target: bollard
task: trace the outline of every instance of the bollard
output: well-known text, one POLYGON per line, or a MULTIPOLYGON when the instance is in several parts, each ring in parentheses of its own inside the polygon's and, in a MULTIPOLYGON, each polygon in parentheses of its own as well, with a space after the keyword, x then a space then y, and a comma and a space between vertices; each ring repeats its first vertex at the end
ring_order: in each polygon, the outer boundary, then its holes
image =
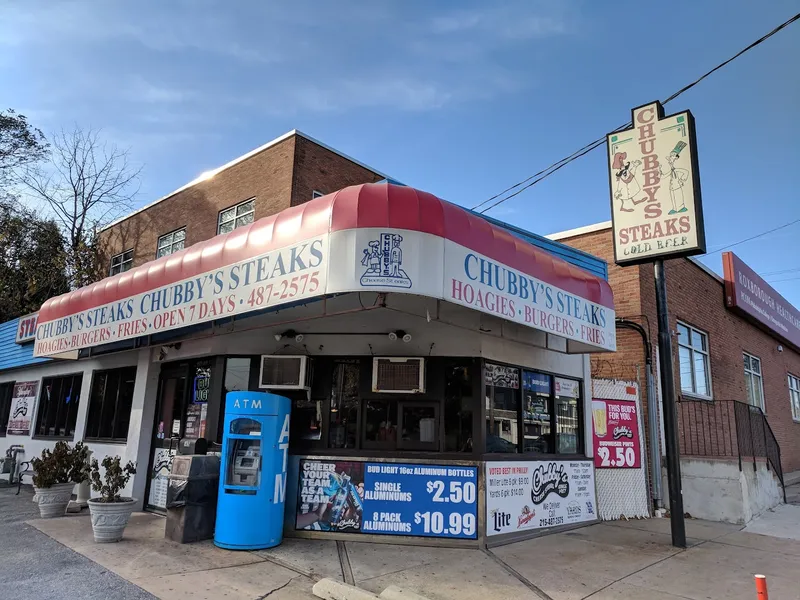
POLYGON ((755 581, 757 596, 757 600, 768 600, 768 596, 766 576, 759 574, 755 574, 755 581))

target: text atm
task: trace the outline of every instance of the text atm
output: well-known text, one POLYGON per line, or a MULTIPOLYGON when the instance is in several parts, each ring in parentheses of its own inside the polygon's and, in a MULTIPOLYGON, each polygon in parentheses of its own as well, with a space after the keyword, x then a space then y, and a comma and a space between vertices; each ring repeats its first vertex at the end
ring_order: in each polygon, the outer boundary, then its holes
POLYGON ((281 544, 282 536, 287 471, 290 416, 290 400, 282 396, 258 392, 230 392, 226 396, 221 472, 214 543, 221 548, 247 550, 268 548, 281 544))

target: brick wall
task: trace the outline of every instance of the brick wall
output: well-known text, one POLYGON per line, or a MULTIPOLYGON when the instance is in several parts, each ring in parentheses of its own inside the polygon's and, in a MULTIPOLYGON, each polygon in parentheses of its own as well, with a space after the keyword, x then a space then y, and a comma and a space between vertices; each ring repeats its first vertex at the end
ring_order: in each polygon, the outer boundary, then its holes
POLYGON ((291 205, 301 204, 311 199, 313 191, 317 190, 325 194, 331 193, 348 186, 382 180, 384 177, 342 157, 342 156, 303 137, 296 137, 295 158, 291 199, 291 205))
POLYGON ((195 184, 107 229, 101 235, 108 265, 111 256, 132 248, 134 252, 134 267, 155 259, 158 237, 182 227, 186 227, 186 247, 210 238, 217 234, 218 215, 221 210, 255 197, 255 218, 259 219, 289 207, 311 200, 313 190, 329 193, 350 185, 378 181, 383 177, 299 135, 294 135, 220 172, 208 180, 195 184))
MULTIPOLYGON (((706 332, 708 336, 712 392, 715 400, 747 400, 742 353, 747 352, 761 359, 766 415, 781 448, 784 472, 800 470, 800 424, 792 420, 787 377, 788 372, 800 376, 800 354, 770 335, 727 309, 724 304, 724 287, 719 280, 688 259, 666 261, 671 330, 676 333, 678 320, 706 332), (782 353, 777 350, 778 344, 783 346, 782 353)), ((609 261, 609 281, 614 291, 617 316, 633 319, 649 329, 654 353, 657 346, 657 320, 653 266, 649 265, 622 268, 614 265, 611 229, 558 240, 601 257, 609 261)), ((697 445, 706 442, 709 454, 726 451, 735 435, 728 411, 718 403, 688 408, 680 407, 684 418, 697 422, 692 427, 680 432, 682 443, 697 445)), ((635 373, 636 364, 644 374, 644 355, 639 334, 619 332, 618 351, 612 354, 597 354, 592 357, 593 375, 631 378, 625 373, 635 373)), ((680 391, 677 337, 673 336, 673 346, 676 375, 675 384, 681 398, 692 399, 680 391)), ((646 388, 642 387, 646 408, 646 388)))

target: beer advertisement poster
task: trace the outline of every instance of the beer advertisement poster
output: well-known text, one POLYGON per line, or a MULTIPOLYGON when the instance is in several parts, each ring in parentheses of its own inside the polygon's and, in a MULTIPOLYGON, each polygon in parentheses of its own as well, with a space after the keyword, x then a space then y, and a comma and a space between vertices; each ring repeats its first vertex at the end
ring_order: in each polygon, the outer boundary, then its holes
POLYGON ((637 408, 636 401, 593 399, 592 404, 594 455, 594 463, 596 468, 641 468, 641 460, 640 441, 637 408))
POLYGON ((486 500, 487 536, 491 536, 597 520, 594 471, 591 461, 568 461, 486 462, 486 500))
POLYGON ((355 461, 334 461, 305 459, 300 461, 298 500, 298 506, 296 518, 296 529, 345 532, 360 532, 363 513, 364 481, 364 463, 355 461))
POLYGON ((6 433, 9 435, 30 435, 31 426, 38 387, 38 381, 31 381, 29 382, 18 382, 14 384, 6 433))
POLYGON ((296 521, 296 529, 388 535, 399 535, 477 539, 477 484, 478 470, 476 466, 338 461, 303 459, 300 463, 298 506, 296 521))
POLYGON ((689 111, 666 116, 661 103, 656 102, 633 109, 631 128, 607 134, 608 162, 615 258, 616 264, 623 265, 650 262, 660 258, 674 258, 705 253, 706 248, 697 153, 693 117, 689 111))

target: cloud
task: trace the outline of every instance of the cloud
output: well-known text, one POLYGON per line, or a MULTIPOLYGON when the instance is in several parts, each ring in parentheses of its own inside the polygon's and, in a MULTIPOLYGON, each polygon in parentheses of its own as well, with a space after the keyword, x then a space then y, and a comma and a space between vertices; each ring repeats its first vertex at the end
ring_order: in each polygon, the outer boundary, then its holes
POLYGON ((565 16, 554 14, 525 14, 524 8, 519 6, 506 6, 506 7, 467 11, 461 10, 434 17, 430 22, 430 29, 432 33, 440 35, 479 35, 485 38, 506 41, 517 41, 565 34, 570 30, 565 16))

